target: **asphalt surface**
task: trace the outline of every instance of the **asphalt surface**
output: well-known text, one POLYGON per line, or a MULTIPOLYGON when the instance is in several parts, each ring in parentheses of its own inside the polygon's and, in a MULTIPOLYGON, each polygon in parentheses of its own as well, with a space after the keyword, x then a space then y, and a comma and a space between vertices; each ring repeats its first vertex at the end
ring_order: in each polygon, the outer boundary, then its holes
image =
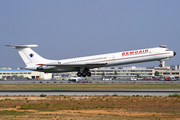
POLYGON ((180 89, 148 89, 140 89, 142 90, 136 89, 129 89, 121 90, 117 89, 119 90, 0 90, 0 95, 3 96, 24 96, 22 95, 28 96, 32 96, 32 95, 36 96, 40 96, 41 94, 53 96, 54 95, 74 96, 91 96, 104 95, 108 95, 113 96, 111 95, 126 96, 140 95, 145 96, 145 95, 154 96, 168 96, 174 94, 180 94, 180 89))
MULTIPOLYGON (((2 80, 1 79, 0 84, 78 84, 82 83, 82 81, 78 82, 71 82, 67 80, 2 80)), ((143 81, 139 80, 135 81, 127 80, 114 80, 110 81, 94 80, 88 80, 88 84, 104 83, 107 84, 126 84, 130 83, 131 85, 131 83, 142 84, 163 84, 167 83, 176 84, 180 84, 180 81, 152 81, 154 80, 148 81, 143 81)))
MULTIPOLYGON (((79 90, 75 89, 77 90, 0 90, 0 95, 3 96, 24 96, 22 95, 28 96, 32 96, 32 95, 36 96, 40 96, 41 94, 50 95, 58 95, 77 96, 84 96, 105 95, 109 95, 128 96, 139 95, 146 96, 144 95, 155 96, 168 96, 174 94, 180 94, 180 89, 113 89, 107 90, 109 89, 93 90, 79 90)), ((180 84, 180 81, 139 81, 121 80, 106 81, 96 80, 87 81, 90 83, 84 83, 86 84, 106 83, 107 84, 130 84, 134 83, 139 84, 167 84, 165 83, 174 84, 180 84)), ((70 81, 60 80, 8 80, 4 81, 0 81, 0 84, 80 84, 82 83, 68 82, 70 81)))
POLYGON ((168 93, 172 93, 177 92, 175 93, 180 93, 180 89, 85 89, 87 90, 81 89, 72 89, 70 90, 0 90, 0 92, 128 92, 126 93, 131 92, 131 93, 142 92, 146 92, 144 93, 149 92, 157 92, 168 93))

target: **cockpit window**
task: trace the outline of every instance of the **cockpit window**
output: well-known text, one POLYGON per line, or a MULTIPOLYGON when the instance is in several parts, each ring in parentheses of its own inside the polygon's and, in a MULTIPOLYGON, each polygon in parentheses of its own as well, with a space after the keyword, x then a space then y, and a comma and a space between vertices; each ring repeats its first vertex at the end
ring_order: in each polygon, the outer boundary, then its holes
POLYGON ((166 48, 166 51, 170 51, 170 50, 166 48))

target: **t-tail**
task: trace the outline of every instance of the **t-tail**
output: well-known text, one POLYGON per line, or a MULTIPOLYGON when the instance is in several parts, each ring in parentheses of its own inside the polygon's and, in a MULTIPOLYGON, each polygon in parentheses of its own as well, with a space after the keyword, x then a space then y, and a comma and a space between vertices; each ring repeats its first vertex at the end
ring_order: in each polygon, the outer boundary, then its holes
POLYGON ((51 60, 46 59, 37 54, 36 52, 31 49, 31 48, 39 46, 37 45, 6 45, 4 46, 12 47, 18 50, 19 55, 20 55, 27 67, 28 68, 34 67, 38 65, 39 64, 50 62, 51 60))

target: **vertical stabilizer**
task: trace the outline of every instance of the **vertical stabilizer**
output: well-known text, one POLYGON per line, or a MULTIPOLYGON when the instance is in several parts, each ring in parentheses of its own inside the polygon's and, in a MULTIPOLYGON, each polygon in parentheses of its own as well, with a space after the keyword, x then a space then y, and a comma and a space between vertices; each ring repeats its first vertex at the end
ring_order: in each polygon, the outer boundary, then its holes
POLYGON ((35 47, 39 46, 37 45, 5 45, 11 47, 12 47, 18 50, 18 52, 23 60, 27 67, 31 66, 35 66, 36 64, 45 63, 49 61, 49 60, 44 58, 39 55, 34 51, 30 48, 35 47))

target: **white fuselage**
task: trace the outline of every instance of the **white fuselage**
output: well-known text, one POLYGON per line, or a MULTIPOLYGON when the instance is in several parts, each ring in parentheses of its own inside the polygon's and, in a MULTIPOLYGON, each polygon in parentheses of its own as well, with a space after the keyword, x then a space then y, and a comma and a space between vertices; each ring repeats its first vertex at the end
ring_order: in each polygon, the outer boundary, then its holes
MULTIPOLYGON (((171 51, 166 48, 156 47, 157 48, 152 48, 135 50, 119 52, 106 54, 97 55, 84 57, 74 58, 70 59, 58 60, 48 60, 41 64, 49 63, 48 64, 69 64, 75 64, 92 63, 106 63, 108 64, 98 66, 96 67, 88 67, 88 69, 102 67, 112 66, 128 64, 144 62, 155 61, 162 61, 167 60, 172 57, 174 56, 174 51, 171 51)), ((54 72, 58 73, 59 72, 63 72, 76 71, 76 68, 67 66, 57 66, 52 69, 42 70, 40 71, 47 72, 54 72)), ((40 64, 42 63, 38 63, 36 64, 40 64)))
POLYGON ((162 45, 158 47, 152 48, 143 49, 126 51, 113 53, 97 55, 84 57, 60 60, 52 60, 46 59, 42 57, 30 48, 37 47, 38 45, 30 44, 32 45, 5 45, 17 49, 19 54, 23 60, 26 65, 26 69, 42 72, 55 73, 68 72, 77 71, 77 76, 80 77, 86 77, 86 76, 90 77, 91 75, 90 69, 102 67, 114 66, 118 65, 122 65, 136 63, 154 61, 159 61, 161 62, 159 66, 162 67, 162 61, 168 60, 170 58, 176 55, 177 54, 173 51, 168 50, 165 45, 162 45))

